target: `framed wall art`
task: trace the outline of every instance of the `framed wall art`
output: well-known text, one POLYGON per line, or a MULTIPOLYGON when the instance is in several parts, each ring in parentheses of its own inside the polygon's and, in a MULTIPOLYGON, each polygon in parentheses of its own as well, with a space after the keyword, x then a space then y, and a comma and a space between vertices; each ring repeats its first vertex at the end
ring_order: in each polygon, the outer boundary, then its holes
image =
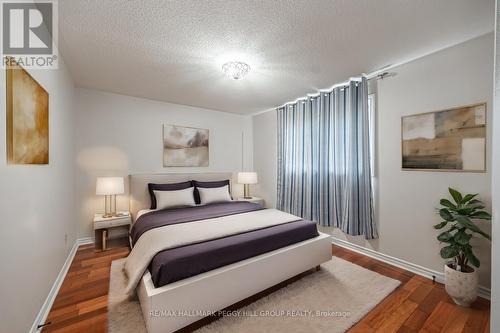
POLYGON ((25 70, 19 66, 9 66, 6 70, 6 111, 7 119, 6 123, 7 131, 7 164, 49 164, 49 96, 46 90, 25 70))
POLYGON ((444 110, 402 117, 402 170, 426 170, 447 171, 486 172, 486 103, 482 103, 444 110))
POLYGON ((163 155, 164 167, 184 166, 187 167, 207 167, 209 164, 209 130, 165 124, 163 127, 163 155))

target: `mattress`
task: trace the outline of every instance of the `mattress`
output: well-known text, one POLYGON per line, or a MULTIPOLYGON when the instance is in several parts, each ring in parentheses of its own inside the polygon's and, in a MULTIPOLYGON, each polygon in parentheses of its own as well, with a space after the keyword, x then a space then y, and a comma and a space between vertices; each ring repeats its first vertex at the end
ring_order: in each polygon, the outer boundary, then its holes
MULTIPOLYGON (((158 287, 246 259, 299 242, 318 236, 316 224, 310 221, 297 219, 298 220, 233 235, 169 249, 157 253, 148 265, 151 273, 153 284, 158 287)), ((218 203, 202 206, 153 211, 142 214, 133 226, 130 234, 131 241, 134 245, 142 234, 152 229, 180 223, 184 223, 250 212, 263 209, 260 205, 254 203, 239 201, 218 203)))

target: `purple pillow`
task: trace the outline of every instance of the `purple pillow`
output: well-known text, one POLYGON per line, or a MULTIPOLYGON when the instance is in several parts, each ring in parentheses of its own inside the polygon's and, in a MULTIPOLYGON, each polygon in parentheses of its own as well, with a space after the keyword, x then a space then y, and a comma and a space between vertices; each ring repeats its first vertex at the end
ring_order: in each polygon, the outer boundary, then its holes
POLYGON ((195 188, 194 191, 195 204, 200 204, 201 202, 200 196, 197 187, 204 188, 213 188, 222 187, 228 185, 229 191, 230 193, 230 182, 227 178, 227 180, 213 181, 199 181, 193 180, 192 182, 195 188))
POLYGON ((153 191, 166 191, 181 190, 193 187, 193 182, 191 181, 184 181, 186 182, 173 183, 161 184, 149 183, 148 185, 148 189, 150 194, 151 202, 151 208, 149 209, 156 209, 157 205, 156 198, 153 191))

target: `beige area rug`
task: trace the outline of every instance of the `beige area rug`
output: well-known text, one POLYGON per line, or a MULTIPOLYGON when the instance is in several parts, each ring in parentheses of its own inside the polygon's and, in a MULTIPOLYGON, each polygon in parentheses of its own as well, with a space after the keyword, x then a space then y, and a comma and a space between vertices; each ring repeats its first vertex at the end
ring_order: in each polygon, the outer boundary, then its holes
MULTIPOLYGON (((379 303, 398 286, 400 282, 371 271, 334 256, 331 261, 321 265, 321 270, 305 276, 281 289, 246 306, 196 331, 200 333, 238 332, 252 333, 271 332, 345 332, 379 303)), ((108 309, 108 327, 110 333, 146 332, 139 301, 129 301, 124 294, 125 282, 121 269, 123 265, 124 259, 112 261, 108 309)))

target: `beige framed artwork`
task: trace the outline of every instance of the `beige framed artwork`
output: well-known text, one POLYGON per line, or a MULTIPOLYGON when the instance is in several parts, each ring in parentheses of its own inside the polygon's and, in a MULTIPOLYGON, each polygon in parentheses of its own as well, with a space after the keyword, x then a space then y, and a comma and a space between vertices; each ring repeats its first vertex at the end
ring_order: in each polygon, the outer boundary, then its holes
POLYGON ((203 129, 164 124, 163 127, 163 155, 164 167, 207 167, 209 164, 209 129, 203 129))
POLYGON ((48 94, 42 86, 25 70, 19 66, 6 68, 6 89, 7 141, 7 164, 49 164, 49 98, 48 94))
POLYGON ((407 116, 402 117, 402 170, 443 171, 486 172, 486 102, 443 110, 407 116))

